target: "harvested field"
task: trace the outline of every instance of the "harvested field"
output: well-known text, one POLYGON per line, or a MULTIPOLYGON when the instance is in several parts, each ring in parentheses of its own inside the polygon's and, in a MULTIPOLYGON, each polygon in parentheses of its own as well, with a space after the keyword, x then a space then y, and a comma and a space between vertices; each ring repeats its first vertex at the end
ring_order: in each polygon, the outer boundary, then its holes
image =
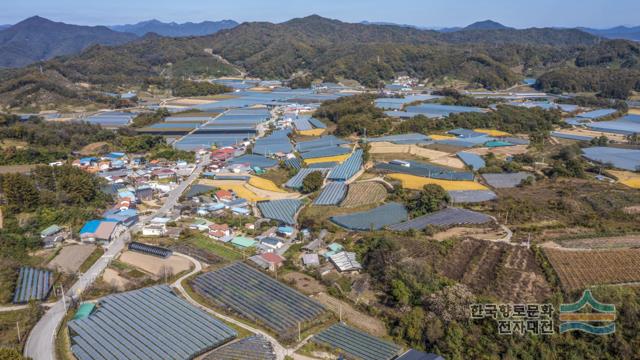
POLYGON ((125 290, 130 283, 127 279, 119 275, 119 273, 115 270, 110 268, 106 268, 104 272, 102 278, 103 281, 109 284, 113 287, 121 291, 125 290))
POLYGON ((272 182, 266 179, 256 180, 259 184, 267 186, 266 181, 271 183, 270 187, 277 188, 278 191, 267 190, 259 188, 247 182, 240 180, 222 180, 200 179, 199 184, 214 186, 221 189, 233 191, 237 196, 245 199, 251 202, 255 202, 267 200, 290 199, 299 197, 299 193, 290 193, 280 189, 272 182))
POLYGON ((572 249, 600 249, 623 248, 631 248, 640 247, 640 235, 627 235, 629 236, 610 237, 575 239, 560 241, 560 247, 572 249))
POLYGON ((341 207, 349 208, 353 208, 371 204, 375 204, 384 201, 387 195, 386 189, 382 184, 372 181, 367 182, 357 182, 349 185, 347 195, 341 204, 341 207))
POLYGON ((296 272, 290 272, 285 274, 282 278, 285 282, 291 284, 295 288, 301 292, 306 295, 314 295, 326 291, 326 287, 314 278, 302 273, 296 272))
POLYGON ((81 155, 86 156, 98 154, 106 152, 109 148, 109 144, 106 142, 94 142, 83 147, 79 152, 81 155))
POLYGON ((640 249, 593 250, 563 250, 551 248, 544 248, 544 252, 560 279, 563 288, 568 291, 577 290, 596 285, 617 284, 640 282, 640 249))
POLYGON ((400 154, 404 155, 406 154, 429 160, 431 163, 458 169, 465 169, 465 164, 456 157, 454 153, 446 152, 420 147, 416 145, 397 144, 386 142, 376 142, 370 144, 371 146, 370 153, 374 155, 379 154, 400 154))
POLYGON ((635 189, 640 189, 640 174, 628 171, 607 170, 607 172, 616 177, 620 183, 635 189))
POLYGON ((341 163, 348 159, 351 155, 351 153, 345 153, 347 154, 333 156, 323 157, 304 159, 304 163, 308 165, 313 164, 319 163, 336 162, 341 163))
POLYGON ((55 270, 59 270, 66 273, 75 273, 96 248, 96 245, 70 245, 62 248, 59 254, 48 264, 48 268, 55 270))
POLYGON ((497 241, 504 238, 506 236, 506 232, 500 228, 496 229, 492 228, 481 228, 459 227, 455 227, 439 232, 431 236, 436 240, 440 241, 452 238, 461 238, 465 237, 470 238, 481 240, 492 241, 497 241))
POLYGON ((325 293, 321 293, 314 297, 317 300, 338 316, 342 315, 342 319, 350 325, 365 331, 375 336, 383 337, 387 335, 387 332, 383 322, 376 318, 365 314, 355 309, 348 303, 337 299, 325 293))
POLYGON ((260 189, 273 192, 286 192, 286 191, 278 187, 273 181, 263 178, 255 176, 251 176, 249 181, 248 183, 253 186, 260 189))
POLYGON ((414 190, 422 190, 425 185, 430 184, 436 184, 442 186, 444 190, 448 191, 461 190, 488 190, 486 187, 479 183, 472 181, 457 181, 443 180, 428 178, 406 174, 392 173, 387 176, 393 179, 401 181, 403 187, 414 190))
POLYGON ((479 133, 483 133, 490 136, 496 137, 500 137, 509 136, 510 134, 506 132, 494 129, 474 129, 472 130, 479 133))
POLYGON ((191 267, 191 262, 185 258, 173 255, 165 259, 132 251, 124 251, 118 260, 141 269, 157 277, 162 276, 165 271, 169 271, 168 273, 175 275, 181 272, 189 270, 191 267))
POLYGON ((517 145, 513 146, 509 146, 492 148, 482 147, 469 149, 464 151, 478 155, 485 155, 489 153, 492 153, 499 157, 509 156, 514 155, 527 153, 528 149, 528 145, 517 145))

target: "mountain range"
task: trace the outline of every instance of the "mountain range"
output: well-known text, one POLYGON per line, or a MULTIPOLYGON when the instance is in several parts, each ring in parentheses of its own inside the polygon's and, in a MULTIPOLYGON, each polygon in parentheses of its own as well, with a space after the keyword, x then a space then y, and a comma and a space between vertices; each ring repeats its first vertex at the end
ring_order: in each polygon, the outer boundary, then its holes
POLYGON ((0 71, 0 99, 11 99, 13 104, 33 105, 41 95, 45 99, 66 97, 76 99, 85 96, 76 84, 91 84, 93 90, 109 91, 120 86, 160 84, 167 78, 234 74, 239 69, 248 75, 268 79, 283 79, 300 76, 332 82, 342 78, 357 80, 365 86, 375 87, 401 73, 436 83, 453 80, 491 89, 507 88, 519 83, 524 76, 538 76, 541 89, 556 91, 597 91, 624 86, 615 96, 624 97, 632 87, 640 85, 640 49, 637 43, 624 40, 607 40, 580 30, 548 28, 514 29, 487 22, 476 24, 465 30, 445 32, 403 26, 348 23, 313 15, 280 23, 248 22, 210 35, 185 37, 164 37, 152 32, 117 46, 92 45, 75 55, 60 57, 19 69, 0 71))
POLYGON ((145 21, 134 24, 109 26, 114 31, 137 34, 135 35, 142 36, 148 33, 155 33, 159 35, 173 37, 202 36, 212 34, 224 29, 231 29, 239 24, 235 21, 231 20, 211 21, 206 21, 198 23, 189 22, 183 23, 178 23, 174 22, 166 23, 153 19, 154 20, 145 21))
POLYGON ((580 28, 582 30, 591 34, 602 37, 612 39, 625 39, 629 40, 640 41, 640 26, 630 27, 623 26, 613 27, 614 28, 604 29, 580 28))

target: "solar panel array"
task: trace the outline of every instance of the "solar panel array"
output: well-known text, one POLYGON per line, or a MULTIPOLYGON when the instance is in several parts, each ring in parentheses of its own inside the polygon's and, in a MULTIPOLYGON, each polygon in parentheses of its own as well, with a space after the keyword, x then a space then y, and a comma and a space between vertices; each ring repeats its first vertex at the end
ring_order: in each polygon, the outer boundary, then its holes
POLYGON ((156 246, 146 244, 137 242, 131 242, 128 246, 129 250, 163 258, 166 258, 172 255, 172 251, 168 249, 156 246))
POLYGON ((86 318, 70 321, 68 325, 70 333, 73 353, 80 360, 127 359, 192 359, 229 341, 237 336, 236 332, 220 321, 175 295, 169 286, 161 285, 104 297, 100 300, 96 310, 86 318))
POLYGON ((469 225, 484 224, 493 220, 490 216, 474 211, 458 208, 445 208, 445 209, 432 213, 417 217, 406 222, 390 226, 391 230, 399 231, 416 230, 422 230, 429 226, 446 227, 456 225, 469 225))
POLYGON ((215 350, 206 356, 203 360, 276 360, 276 356, 271 343, 264 336, 258 335, 254 335, 237 341, 215 350))
POLYGON ((47 298, 51 289, 53 282, 53 274, 49 271, 27 267, 21 267, 19 273, 14 294, 13 301, 14 304, 26 303, 32 300, 43 300, 47 298))
POLYGON ((365 360, 389 360, 394 358, 400 354, 401 348, 395 344, 375 337, 359 330, 350 327, 342 323, 338 323, 313 336, 311 340, 316 343, 330 347, 344 353, 350 358, 365 360))
POLYGON ((331 217, 331 220, 338 225, 351 230, 358 230, 363 231, 374 230, 378 230, 390 225, 397 224, 407 220, 408 216, 407 211, 403 205, 398 203, 392 202, 367 211, 351 213, 351 214, 336 216, 331 217))
POLYGON ((283 199, 281 200, 263 201, 256 203, 259 209, 262 217, 279 221, 288 225, 296 225, 295 216, 298 210, 302 205, 302 201, 291 199, 283 199))
POLYGON ((334 167, 330 172, 327 178, 331 180, 341 181, 345 181, 357 174, 361 167, 363 163, 363 149, 356 149, 353 153, 348 159, 341 164, 334 167))
POLYGON ((197 292, 221 305, 229 308, 246 318, 256 322, 280 334, 286 334, 297 333, 299 324, 315 320, 325 312, 324 306, 242 262, 237 262, 228 266, 215 271, 203 274, 194 279, 193 286, 197 292))
POLYGON ((333 182, 326 185, 323 189, 319 196, 314 200, 314 205, 337 205, 343 200, 347 193, 348 186, 342 182, 333 182))

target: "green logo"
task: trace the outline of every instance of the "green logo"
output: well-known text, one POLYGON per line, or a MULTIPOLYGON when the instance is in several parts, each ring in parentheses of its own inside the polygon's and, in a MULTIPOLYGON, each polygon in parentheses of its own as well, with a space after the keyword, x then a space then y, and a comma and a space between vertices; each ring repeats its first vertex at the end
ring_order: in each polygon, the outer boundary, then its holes
POLYGON ((603 304, 597 301, 593 296, 590 290, 585 290, 580 298, 577 302, 569 304, 561 304, 559 317, 560 323, 560 333, 576 330, 598 335, 607 335, 615 332, 615 324, 616 314, 615 305, 611 304, 603 304), (587 306, 588 304, 593 312, 579 312, 587 306), (603 325, 593 325, 594 322, 603 325))

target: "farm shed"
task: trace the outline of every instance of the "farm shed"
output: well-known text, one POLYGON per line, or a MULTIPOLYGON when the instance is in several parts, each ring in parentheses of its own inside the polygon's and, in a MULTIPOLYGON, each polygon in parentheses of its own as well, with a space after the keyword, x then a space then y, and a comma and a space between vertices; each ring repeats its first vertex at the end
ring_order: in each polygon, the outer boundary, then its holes
POLYGON ((393 359, 400 354, 401 348, 393 343, 380 339, 361 331, 348 326, 342 323, 338 323, 313 336, 311 341, 321 345, 328 346, 339 351, 344 353, 350 358, 366 360, 389 360, 393 359))
POLYGON ((640 169, 640 150, 627 149, 607 147, 592 147, 583 149, 583 155, 586 159, 603 164, 612 164, 614 167, 626 170, 633 171, 640 169))
POLYGON ((355 253, 351 252, 342 251, 342 252, 337 253, 330 256, 329 259, 334 265, 339 272, 360 271, 362 268, 361 264, 357 261, 355 253))
POLYGON ((231 240, 231 244, 232 244, 240 248, 244 249, 248 248, 253 247, 257 244, 257 241, 256 241, 251 238, 240 236, 236 236, 231 240))
POLYGON ((351 230, 367 231, 372 230, 378 230, 390 225, 399 223, 407 220, 408 214, 404 206, 398 203, 393 202, 378 207, 371 210, 344 215, 335 216, 331 217, 331 220, 338 225, 351 230))
POLYGON ((303 205, 299 200, 289 199, 281 199, 283 200, 262 201, 257 203, 257 205, 262 217, 279 221, 287 225, 296 225, 295 216, 298 210, 303 205))
POLYGON ((346 181, 358 173, 363 163, 363 149, 356 149, 351 155, 348 159, 341 164, 334 167, 330 172, 328 176, 328 180, 341 181, 346 181))
POLYGON ((27 267, 21 267, 17 279, 13 300, 13 304, 19 304, 26 303, 32 300, 40 301, 41 300, 45 300, 48 296, 54 281, 52 272, 44 270, 27 267))
POLYGON ((457 225, 471 225, 484 224, 492 221, 494 219, 487 215, 474 211, 458 208, 449 207, 436 212, 417 217, 406 222, 390 226, 391 230, 399 231, 416 230, 423 230, 428 226, 445 227, 457 225))
POLYGON ((172 255, 172 251, 168 249, 156 246, 146 244, 138 242, 131 242, 128 246, 128 250, 138 252, 145 254, 159 257, 166 258, 172 255))
POLYGON ((311 322, 315 320, 325 312, 324 306, 257 270, 241 262, 237 262, 223 268, 197 276, 193 281, 193 288, 198 292, 218 304, 229 308, 246 318, 256 322, 284 336, 296 336, 299 323, 311 322))
POLYGON ((482 175, 485 180, 491 187, 500 189, 501 188, 512 188, 516 187, 524 180, 530 177, 535 178, 533 174, 525 172, 519 172, 515 173, 487 173, 482 175))
POLYGON ((326 205, 337 205, 343 200, 347 193, 348 186, 341 182, 331 182, 324 187, 321 192, 319 196, 315 199, 314 204, 319 206, 326 205))
POLYGON ((270 341, 261 335, 253 335, 248 337, 224 346, 215 350, 207 355, 203 360, 276 360, 276 354, 270 341))
POLYGON ((174 294, 169 286, 161 285, 108 296, 100 299, 97 309, 86 318, 69 321, 68 326, 71 339, 71 349, 78 360, 119 359, 190 359, 230 341, 237 336, 236 332, 218 320, 174 294))
POLYGON ((298 171, 299 172, 295 175, 285 183, 285 187, 294 189, 298 189, 302 188, 304 179, 310 174, 317 171, 322 173, 323 177, 332 169, 326 168, 303 168, 298 171))
POLYGON ((453 203, 476 203, 488 201, 492 200, 497 199, 497 195, 493 191, 487 190, 452 190, 447 192, 451 198, 453 203))

